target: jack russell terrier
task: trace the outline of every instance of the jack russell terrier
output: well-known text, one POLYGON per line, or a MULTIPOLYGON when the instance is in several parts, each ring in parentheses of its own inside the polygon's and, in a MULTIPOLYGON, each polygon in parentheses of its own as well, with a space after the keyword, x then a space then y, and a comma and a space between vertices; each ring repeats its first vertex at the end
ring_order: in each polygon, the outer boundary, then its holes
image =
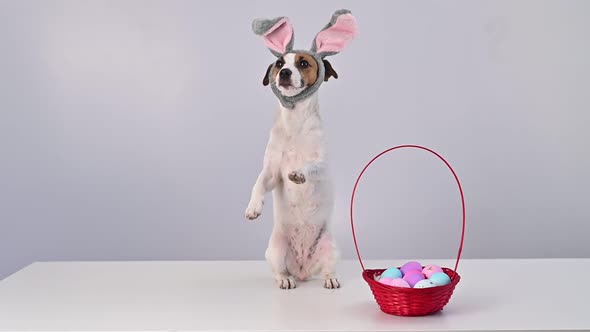
POLYGON ((265 193, 273 191, 274 225, 265 256, 272 269, 278 286, 283 289, 296 288, 296 279, 304 281, 319 273, 323 278, 324 288, 339 288, 340 284, 335 275, 335 268, 339 255, 330 227, 333 204, 333 189, 326 158, 325 139, 319 112, 318 87, 331 77, 339 77, 325 57, 337 54, 353 39, 357 31, 356 20, 348 10, 338 10, 333 15, 330 22, 316 35, 310 50, 293 50, 293 29, 288 18, 258 19, 253 22, 252 27, 255 33, 262 36, 266 45, 278 59, 268 67, 263 80, 263 86, 270 85, 280 104, 265 151, 262 169, 253 187, 245 217, 251 221, 260 216, 264 203, 265 193))

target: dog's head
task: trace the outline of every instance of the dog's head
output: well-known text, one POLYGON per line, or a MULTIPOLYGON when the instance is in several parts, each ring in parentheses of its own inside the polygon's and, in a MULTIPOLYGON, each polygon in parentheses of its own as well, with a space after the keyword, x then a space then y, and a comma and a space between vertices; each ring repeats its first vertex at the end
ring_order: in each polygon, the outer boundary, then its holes
POLYGON ((281 17, 273 19, 258 19, 253 22, 253 29, 256 34, 261 35, 270 51, 276 56, 277 60, 269 65, 263 79, 263 85, 270 85, 282 104, 290 108, 297 101, 305 98, 317 90, 323 81, 328 81, 329 77, 339 78, 337 74, 328 61, 323 58, 327 56, 335 55, 345 48, 354 37, 357 31, 356 20, 348 10, 339 10, 334 13, 331 20, 315 37, 310 50, 293 50, 294 36, 293 29, 287 17, 281 17))
POLYGON ((284 54, 273 63, 269 65, 263 79, 263 85, 268 85, 272 81, 276 86, 282 95, 290 97, 297 95, 306 88, 314 85, 318 80, 328 81, 330 77, 338 78, 338 75, 327 60, 322 60, 324 67, 324 77, 319 77, 320 66, 314 56, 308 52, 299 51, 284 54))

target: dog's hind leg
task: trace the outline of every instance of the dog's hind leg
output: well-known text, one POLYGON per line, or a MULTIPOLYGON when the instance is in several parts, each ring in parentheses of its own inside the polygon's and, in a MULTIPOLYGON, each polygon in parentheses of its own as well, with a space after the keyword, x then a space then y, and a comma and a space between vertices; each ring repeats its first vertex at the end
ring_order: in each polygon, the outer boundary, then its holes
POLYGON ((266 259, 270 265, 274 274, 278 286, 283 289, 292 289, 296 287, 295 281, 288 271, 286 264, 286 260, 289 248, 287 239, 277 228, 273 229, 265 255, 266 259))
POLYGON ((322 278, 323 278, 324 287, 329 289, 340 288, 341 284, 335 275, 335 270, 339 257, 339 251, 331 234, 327 230, 318 241, 315 253, 319 270, 322 278))

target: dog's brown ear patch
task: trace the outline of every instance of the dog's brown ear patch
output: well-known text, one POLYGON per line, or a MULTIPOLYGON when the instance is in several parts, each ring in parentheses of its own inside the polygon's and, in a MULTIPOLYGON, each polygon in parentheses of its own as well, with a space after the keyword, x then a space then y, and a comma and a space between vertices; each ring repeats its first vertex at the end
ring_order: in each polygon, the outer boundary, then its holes
POLYGON ((331 77, 334 77, 336 80, 338 77, 338 75, 331 65, 327 60, 323 60, 325 71, 324 81, 329 81, 327 80, 331 77))
POLYGON ((269 73, 272 68, 274 64, 275 63, 271 63, 267 69, 262 82, 263 84, 263 86, 267 86, 270 82, 269 81, 269 73))

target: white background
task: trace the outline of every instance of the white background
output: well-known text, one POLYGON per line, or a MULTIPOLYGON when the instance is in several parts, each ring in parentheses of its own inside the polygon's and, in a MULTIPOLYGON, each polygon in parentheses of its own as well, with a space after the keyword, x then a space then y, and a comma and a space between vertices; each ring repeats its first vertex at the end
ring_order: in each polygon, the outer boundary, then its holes
MULTIPOLYGON (((354 258, 348 215, 350 194, 356 175, 370 158, 387 147, 408 143, 427 145, 449 159, 463 181, 468 207, 468 227, 464 253, 466 257, 590 257, 588 203, 590 179, 589 135, 590 49, 590 1, 79 1, 0 1, 0 278, 35 260, 262 259, 272 224, 271 204, 267 204, 259 222, 246 223, 242 216, 262 161, 263 152, 277 102, 269 88, 260 85, 266 68, 275 59, 249 27, 255 17, 289 16, 294 24, 296 48, 307 48, 336 8, 349 8, 358 19, 358 38, 342 53, 328 59, 341 77, 323 84, 320 99, 336 185, 335 231, 345 258, 354 258)), ((448 258, 455 256, 460 230, 458 194, 451 175, 436 158, 419 151, 403 151, 381 159, 367 174, 359 190, 355 213, 361 250, 366 258, 448 258)))

